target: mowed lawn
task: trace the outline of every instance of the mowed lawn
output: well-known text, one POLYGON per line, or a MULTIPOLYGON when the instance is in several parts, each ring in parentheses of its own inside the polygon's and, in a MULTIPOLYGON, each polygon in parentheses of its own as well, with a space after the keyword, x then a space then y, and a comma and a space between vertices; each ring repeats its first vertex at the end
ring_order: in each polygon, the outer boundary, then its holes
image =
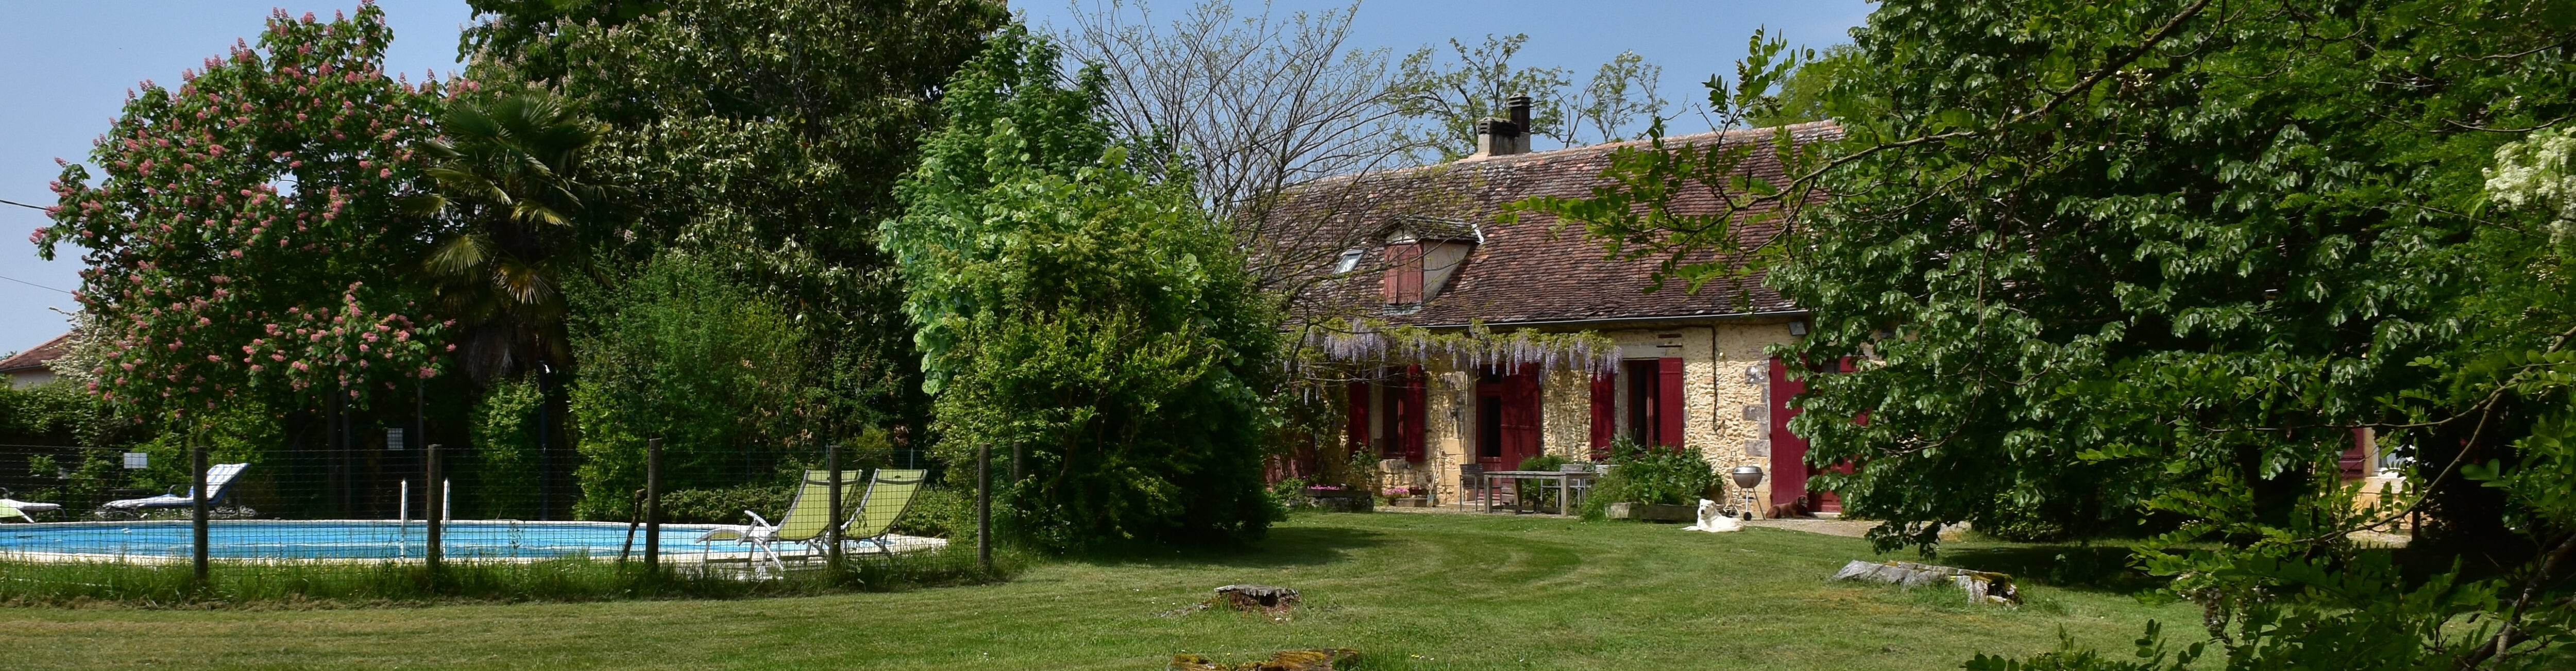
MULTIPOLYGON (((163 667, 199 669, 348 668, 1160 669, 1175 652, 1239 661, 1284 649, 1342 646, 1362 651, 1362 669, 1953 669, 1974 653, 2028 654, 2055 647, 2060 630, 2108 652, 2123 653, 2149 617, 2165 620, 2175 632, 2195 631, 2198 611, 2189 605, 2146 607, 2126 592, 2138 585, 2111 580, 2112 587, 2025 586, 2027 606, 1972 606, 1954 591, 1827 583, 1824 578, 1849 559, 1874 557, 1861 539, 1761 528, 1717 536, 1674 527, 1524 517, 1385 513, 1297 515, 1256 548, 1108 562, 1043 562, 1007 584, 803 598, 229 610, 0 608, 0 669, 163 667), (1222 611, 1158 615, 1207 598, 1214 586, 1240 581, 1301 589, 1306 605, 1282 621, 1222 611)), ((2027 571, 2111 554, 1975 543, 1951 545, 1943 561, 2027 571)))

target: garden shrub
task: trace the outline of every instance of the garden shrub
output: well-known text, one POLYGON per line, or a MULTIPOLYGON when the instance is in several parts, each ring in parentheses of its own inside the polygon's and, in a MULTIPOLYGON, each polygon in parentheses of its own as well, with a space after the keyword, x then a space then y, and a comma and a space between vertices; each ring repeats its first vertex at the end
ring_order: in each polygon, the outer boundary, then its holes
POLYGON ((156 495, 172 489, 183 495, 194 480, 190 447, 199 441, 208 447, 208 464, 252 463, 233 485, 227 502, 274 513, 293 513, 324 504, 321 488, 290 489, 275 485, 309 476, 303 469, 319 468, 308 460, 280 452, 286 444, 286 432, 276 413, 260 402, 245 397, 193 418, 202 425, 192 429, 175 422, 159 422, 153 437, 124 449, 147 454, 147 469, 122 470, 120 450, 92 450, 91 459, 97 465, 84 471, 104 476, 97 485, 145 490, 156 495))
MULTIPOLYGON (((10 452, 23 457, 0 461, 0 480, 20 489, 14 498, 43 501, 62 500, 62 491, 96 479, 89 476, 113 474, 86 466, 86 462, 95 459, 84 446, 94 445, 108 415, 106 404, 70 383, 60 382, 21 389, 0 383, 0 444, 12 445, 10 452)), ((95 491, 98 487, 94 481, 81 491, 95 491)))
POLYGON ((534 519, 536 499, 528 494, 539 489, 538 416, 544 399, 536 381, 528 379, 503 379, 487 388, 473 409, 471 429, 473 470, 477 486, 472 488, 468 505, 474 506, 472 516, 486 519, 534 519))
POLYGON ((924 489, 918 493, 911 509, 897 519, 891 530, 895 533, 914 536, 971 539, 976 525, 974 489, 938 486, 924 489))
MULTIPOLYGON (((664 522, 686 524, 751 524, 744 511, 755 512, 774 523, 781 521, 794 493, 787 483, 774 484, 747 484, 730 487, 671 491, 663 495, 661 505, 664 522)), ((854 506, 855 502, 844 504, 854 506)))
POLYGON ((880 245, 896 259, 907 286, 906 302, 942 442, 937 449, 952 463, 970 463, 978 446, 1023 448, 1027 478, 997 488, 994 505, 1011 534, 1053 551, 1127 541, 1200 541, 1254 537, 1265 531, 1275 504, 1264 494, 1260 466, 1277 421, 1268 404, 1280 335, 1225 225, 1204 215, 1186 180, 1152 181, 1134 171, 1098 116, 1103 77, 1089 70, 1065 87, 1055 50, 1019 27, 1001 34, 946 87, 947 128, 926 143, 922 165, 897 188, 907 213, 880 228, 880 245))
POLYGON ((1560 455, 1543 453, 1526 458, 1514 470, 1533 471, 1556 471, 1571 461, 1560 455))
POLYGON ((1647 447, 1622 437, 1613 443, 1610 469, 1595 481, 1593 490, 1582 506, 1582 515, 1588 519, 1601 519, 1610 503, 1623 502, 1674 505, 1693 503, 1717 482, 1717 475, 1699 448, 1647 447))
POLYGON ((575 347, 583 364, 570 393, 570 413, 581 434, 577 448, 584 460, 576 472, 582 494, 574 513, 582 519, 623 519, 631 505, 632 492, 643 486, 646 439, 663 437, 663 487, 671 491, 790 481, 803 464, 786 460, 791 454, 808 461, 819 461, 820 447, 799 435, 802 387, 798 385, 805 343, 803 331, 773 302, 704 262, 676 252, 656 257, 636 276, 615 287, 588 287, 572 293, 580 309, 575 324, 575 347))

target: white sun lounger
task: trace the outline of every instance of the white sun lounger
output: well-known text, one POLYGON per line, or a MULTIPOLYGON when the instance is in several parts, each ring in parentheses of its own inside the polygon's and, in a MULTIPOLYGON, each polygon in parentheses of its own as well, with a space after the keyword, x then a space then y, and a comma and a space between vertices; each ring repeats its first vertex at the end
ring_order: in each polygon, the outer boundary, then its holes
MULTIPOLYGON (((192 487, 186 495, 175 493, 178 488, 174 485, 171 493, 145 498, 111 501, 103 505, 101 510, 131 513, 154 509, 185 508, 194 505, 195 491, 192 487)), ((216 464, 207 470, 206 481, 210 491, 207 501, 210 507, 221 501, 228 491, 228 486, 249 464, 245 463, 216 464)))
POLYGON ((4 488, 0 488, 0 519, 11 517, 19 517, 31 523, 36 521, 31 514, 37 512, 51 512, 60 510, 61 504, 20 501, 8 497, 14 493, 4 488))

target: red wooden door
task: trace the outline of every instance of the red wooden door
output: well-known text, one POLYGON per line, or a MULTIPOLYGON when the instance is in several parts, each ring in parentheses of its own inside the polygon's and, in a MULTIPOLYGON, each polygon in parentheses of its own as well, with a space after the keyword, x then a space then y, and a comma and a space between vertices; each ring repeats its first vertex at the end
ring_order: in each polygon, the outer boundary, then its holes
POLYGON ((1616 377, 1612 375, 1603 375, 1596 372, 1590 383, 1590 415, 1589 450, 1591 458, 1596 461, 1607 460, 1611 455, 1611 445, 1616 436, 1616 377))
POLYGON ((1522 460, 1539 455, 1542 451, 1540 380, 1536 364, 1525 364, 1506 379, 1507 398, 1504 407, 1504 422, 1506 459, 1509 465, 1516 468, 1522 460))
POLYGON ((1394 440, 1396 444, 1392 452, 1410 462, 1421 463, 1425 457, 1425 387, 1426 377, 1421 366, 1415 365, 1402 369, 1400 386, 1387 390, 1390 410, 1387 416, 1393 423, 1384 435, 1394 440))
POLYGON ((1524 364, 1511 369, 1488 369, 1478 384, 1478 439, 1477 461, 1491 470, 1509 470, 1517 468, 1522 461, 1539 454, 1542 448, 1539 379, 1536 364, 1524 364))
MULTIPOLYGON (((1774 356, 1769 363, 1769 407, 1771 443, 1771 499, 1774 504, 1791 503, 1803 494, 1809 496, 1809 510, 1815 512, 1839 512, 1841 508, 1839 496, 1830 490, 1811 490, 1808 484, 1812 470, 1806 459, 1811 446, 1809 440, 1794 434, 1787 427, 1789 420, 1803 411, 1789 407, 1788 401, 1808 388, 1803 380, 1790 380, 1785 362, 1774 356)), ((1848 462, 1831 468, 1833 472, 1850 473, 1852 466, 1848 462)), ((1841 367, 1846 373, 1851 369, 1847 360, 1841 367)))
POLYGON ((1805 390, 1804 381, 1790 380, 1784 360, 1774 356, 1769 362, 1768 383, 1771 459, 1771 503, 1775 505, 1793 502, 1798 497, 1806 493, 1808 474, 1805 458, 1809 445, 1807 440, 1790 432, 1786 424, 1800 411, 1788 405, 1788 400, 1805 390))

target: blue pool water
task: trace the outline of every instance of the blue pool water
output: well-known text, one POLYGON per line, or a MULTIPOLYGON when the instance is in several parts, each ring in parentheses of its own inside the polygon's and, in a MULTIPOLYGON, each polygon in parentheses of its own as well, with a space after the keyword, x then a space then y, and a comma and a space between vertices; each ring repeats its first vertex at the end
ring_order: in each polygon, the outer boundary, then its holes
MULTIPOLYGON (((310 521, 233 520, 209 522, 209 556, 217 558, 306 559, 416 558, 423 556, 426 530, 422 522, 354 520, 310 521)), ((441 536, 444 553, 448 557, 535 558, 578 556, 615 558, 627 544, 627 527, 624 523, 477 521, 446 522, 441 536)), ((0 524, 0 553, 42 553, 116 557, 191 557, 192 531, 187 520, 0 524)), ((692 541, 710 526, 664 524, 662 530, 662 553, 740 552, 747 548, 732 542, 701 544, 692 541)), ((634 552, 641 556, 645 535, 639 527, 634 536, 634 552)))

